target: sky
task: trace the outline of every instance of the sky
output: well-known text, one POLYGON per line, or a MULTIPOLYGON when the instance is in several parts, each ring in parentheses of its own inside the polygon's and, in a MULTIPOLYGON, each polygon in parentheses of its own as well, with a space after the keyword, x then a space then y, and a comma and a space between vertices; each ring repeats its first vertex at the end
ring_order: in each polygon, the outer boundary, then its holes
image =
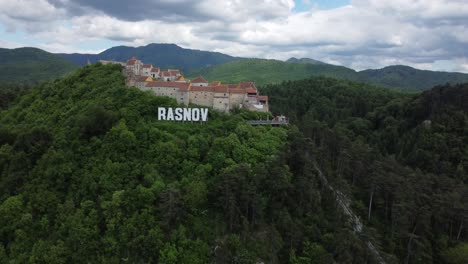
POLYGON ((173 43, 185 48, 222 52, 234 56, 287 60, 291 57, 306 57, 359 70, 402 64, 422 69, 448 71, 468 72, 468 1, 463 0, 262 0, 48 0, 0 0, 0 48, 37 47, 53 53, 97 53, 114 46, 121 45, 138 47, 153 43, 173 43))

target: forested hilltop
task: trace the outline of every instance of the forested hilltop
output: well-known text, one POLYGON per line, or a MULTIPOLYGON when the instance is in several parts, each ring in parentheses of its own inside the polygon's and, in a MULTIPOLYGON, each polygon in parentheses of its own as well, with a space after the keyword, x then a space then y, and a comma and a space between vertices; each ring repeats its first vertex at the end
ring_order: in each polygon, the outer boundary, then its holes
POLYGON ((0 263, 292 263, 379 263, 370 243, 387 263, 465 263, 468 258, 468 194, 467 185, 468 149, 468 85, 440 86, 421 94, 408 94, 356 83, 326 78, 315 78, 260 87, 261 92, 270 95, 270 106, 274 114, 286 114, 292 123, 290 127, 251 127, 245 120, 267 117, 256 113, 239 111, 228 115, 210 111, 207 123, 177 123, 157 121, 157 107, 176 107, 176 100, 125 87, 120 66, 96 64, 82 68, 70 76, 29 89, 17 99, 7 99, 0 114, 0 263), (337 201, 337 195, 350 197, 352 210, 358 214, 365 225, 358 235, 337 201))
POLYGON ((345 218, 336 207, 334 197, 321 185, 316 173, 306 164, 306 140, 296 128, 251 127, 244 120, 260 118, 257 113, 241 112, 225 115, 210 111, 208 123, 174 123, 157 121, 157 106, 176 106, 175 100, 125 87, 119 66, 97 64, 85 67, 68 77, 43 84, 30 90, 0 113, 0 263, 244 263, 310 263, 314 261, 321 263, 374 263, 365 245, 366 238, 356 238, 345 218))
POLYGON ((49 53, 37 48, 28 48, 6 49, 0 48, 0 85, 35 84, 48 80, 52 80, 65 75, 73 71, 79 67, 71 62, 57 55, 49 53))
POLYGON ((410 91, 419 91, 428 90, 437 85, 443 85, 448 83, 453 84, 468 82, 468 74, 464 73, 421 70, 402 65, 397 65, 385 67, 381 69, 371 69, 362 71, 358 71, 342 66, 328 64, 310 59, 291 59, 285 62, 284 61, 263 59, 242 59, 225 63, 188 71, 186 75, 190 77, 202 76, 210 80, 219 80, 228 83, 248 80, 253 81, 258 85, 275 84, 290 80, 299 80, 312 77, 325 77, 362 82, 379 86, 395 90, 410 91))
POLYGON ((323 78, 314 78, 263 87, 260 91, 270 96, 270 108, 273 112, 286 114, 298 126, 314 152, 315 160, 331 182, 344 193, 352 197, 354 211, 359 212, 367 227, 367 233, 383 251, 397 257, 401 263, 465 263, 468 258, 468 184, 468 84, 452 86, 438 86, 421 94, 400 94, 373 87, 366 87, 355 83, 323 78))

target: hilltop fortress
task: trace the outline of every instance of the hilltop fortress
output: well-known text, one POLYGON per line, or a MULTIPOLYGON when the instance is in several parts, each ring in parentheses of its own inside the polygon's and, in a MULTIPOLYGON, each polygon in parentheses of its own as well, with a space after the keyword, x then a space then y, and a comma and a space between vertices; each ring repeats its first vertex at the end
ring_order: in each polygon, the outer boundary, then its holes
POLYGON ((179 70, 175 69, 169 69, 164 71, 150 64, 146 64, 134 57, 133 57, 125 63, 110 61, 99 61, 104 64, 110 63, 121 64, 124 68, 124 72, 127 86, 134 86, 144 91, 148 90, 159 96, 165 96, 173 98, 179 103, 187 104, 195 104, 209 107, 222 112, 228 112, 233 109, 242 108, 253 111, 268 112, 268 96, 260 96, 254 82, 242 82, 238 84, 223 84, 218 81, 209 82, 201 76, 191 80, 186 80, 179 70))

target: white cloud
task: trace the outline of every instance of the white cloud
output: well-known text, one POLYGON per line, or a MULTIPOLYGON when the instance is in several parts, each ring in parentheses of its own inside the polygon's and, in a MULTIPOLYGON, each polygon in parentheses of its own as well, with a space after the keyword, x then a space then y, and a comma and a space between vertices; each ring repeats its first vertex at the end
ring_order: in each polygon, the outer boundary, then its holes
POLYGON ((199 2, 197 6, 199 12, 222 20, 235 21, 258 20, 267 20, 285 17, 291 14, 291 12, 294 7, 294 2, 291 0, 260 0, 256 1, 246 0, 228 0, 224 1, 214 0, 207 0, 199 2))
POLYGON ((285 59, 292 57, 309 57, 358 69, 382 67, 392 64, 405 64, 426 69, 439 69, 443 66, 454 65, 450 68, 468 71, 466 67, 467 56, 465 47, 468 42, 468 2, 460 0, 417 0, 413 1, 401 0, 386 1, 376 0, 355 0, 349 5, 338 8, 325 10, 314 8, 309 11, 297 13, 292 12, 295 3, 291 0, 264 0, 260 1, 234 0, 227 1, 209 0, 192 1, 186 0, 178 0, 180 7, 173 1, 159 1, 158 4, 170 11, 174 6, 178 8, 189 7, 193 10, 176 13, 183 17, 193 12, 194 19, 171 20, 166 17, 157 17, 150 15, 137 21, 130 21, 120 18, 121 9, 99 9, 98 5, 91 6, 87 0, 80 0, 80 3, 88 3, 91 12, 83 14, 70 12, 68 6, 74 4, 69 0, 54 0, 55 6, 44 0, 33 1, 29 0, 12 1, 0 0, 0 21, 7 26, 11 24, 15 27, 20 27, 50 51, 61 52, 71 50, 80 43, 85 43, 105 39, 132 46, 143 45, 154 42, 173 43, 189 48, 217 51, 237 56, 285 59), (72 16, 65 19, 65 12, 72 16), (444 60, 451 63, 437 63, 444 60))
POLYGON ((3 40, 0 39, 0 47, 4 48, 8 48, 10 49, 17 48, 25 46, 19 43, 15 42, 14 42, 3 40))
POLYGON ((13 1, 9 0, 0 0, 0 14, 13 20, 23 20, 32 22, 43 21, 52 21, 56 19, 64 14, 63 10, 58 9, 51 4, 45 0, 17 0, 13 1))

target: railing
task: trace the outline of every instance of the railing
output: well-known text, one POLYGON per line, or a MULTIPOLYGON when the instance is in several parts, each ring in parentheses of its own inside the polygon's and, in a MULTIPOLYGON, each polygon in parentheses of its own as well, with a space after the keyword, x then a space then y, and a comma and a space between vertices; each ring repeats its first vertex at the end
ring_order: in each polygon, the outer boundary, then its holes
POLYGON ((250 120, 247 122, 251 125, 287 125, 289 124, 289 120, 250 120))

